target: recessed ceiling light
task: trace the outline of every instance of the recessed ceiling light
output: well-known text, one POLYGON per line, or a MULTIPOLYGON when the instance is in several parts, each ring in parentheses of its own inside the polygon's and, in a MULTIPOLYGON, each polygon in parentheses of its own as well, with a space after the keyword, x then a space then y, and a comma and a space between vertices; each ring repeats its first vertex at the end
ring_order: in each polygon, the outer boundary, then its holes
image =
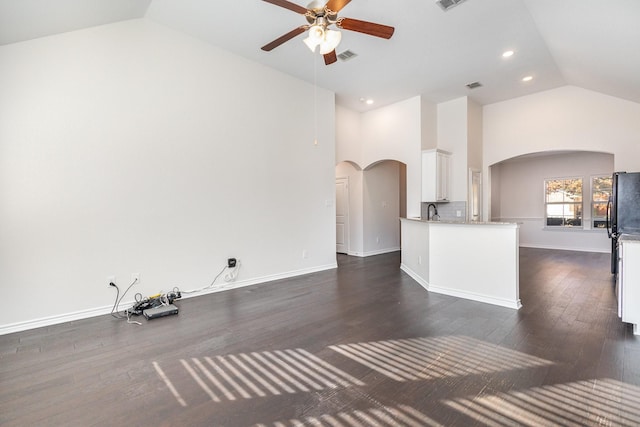
POLYGON ((370 105, 374 103, 374 101, 375 100, 371 99, 360 98, 360 102, 365 103, 368 105, 370 105))
POLYGON ((525 82, 529 82, 533 80, 533 76, 529 76, 531 75, 527 76, 526 76, 522 78, 522 81, 525 82))
POLYGON ((512 50, 508 50, 504 52, 503 51, 502 57, 504 58, 508 58, 514 55, 515 52, 512 50))

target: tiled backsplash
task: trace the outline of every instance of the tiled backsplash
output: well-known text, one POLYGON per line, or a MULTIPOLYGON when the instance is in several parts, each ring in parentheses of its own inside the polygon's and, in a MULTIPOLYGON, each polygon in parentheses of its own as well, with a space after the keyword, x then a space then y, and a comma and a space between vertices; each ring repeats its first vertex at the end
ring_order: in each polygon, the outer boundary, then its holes
MULTIPOLYGON (((452 201, 452 202, 440 203, 433 203, 436 205, 440 219, 440 220, 453 221, 467 221, 467 201, 452 201), (458 213, 460 214, 458 217, 458 213)), ((425 219, 427 218, 427 208, 430 203, 421 203, 421 217, 425 219)))

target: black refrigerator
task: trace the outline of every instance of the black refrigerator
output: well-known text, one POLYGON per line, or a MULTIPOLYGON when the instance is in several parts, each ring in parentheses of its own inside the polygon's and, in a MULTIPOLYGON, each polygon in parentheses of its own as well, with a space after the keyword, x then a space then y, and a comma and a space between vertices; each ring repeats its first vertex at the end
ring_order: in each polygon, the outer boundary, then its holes
POLYGON ((633 173, 619 172, 614 172, 612 179, 612 189, 607 208, 607 220, 606 222, 608 233, 612 243, 611 256, 611 273, 616 275, 618 267, 618 238, 623 234, 629 234, 640 235, 640 172, 633 173))

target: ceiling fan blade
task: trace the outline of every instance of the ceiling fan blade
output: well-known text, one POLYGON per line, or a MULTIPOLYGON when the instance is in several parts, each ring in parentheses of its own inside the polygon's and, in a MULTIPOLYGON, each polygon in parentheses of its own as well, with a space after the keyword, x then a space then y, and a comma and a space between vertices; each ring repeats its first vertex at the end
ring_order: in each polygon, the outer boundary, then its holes
POLYGON ((308 10, 305 8, 296 4, 290 2, 286 0, 263 0, 263 1, 282 7, 293 11, 300 14, 306 14, 308 10))
POLYGON ((387 39, 390 39, 394 32, 394 27, 348 18, 342 18, 335 24, 340 28, 370 35, 387 39))
POLYGON ((336 51, 335 50, 323 55, 325 64, 325 65, 329 65, 334 63, 337 62, 337 58, 336 51))
POLYGON ((267 44, 260 48, 265 51, 270 51, 277 47, 296 36, 306 31, 309 26, 301 26, 287 33, 267 44))
POLYGON ((325 8, 337 13, 338 12, 348 4, 352 0, 329 0, 325 6, 325 8))

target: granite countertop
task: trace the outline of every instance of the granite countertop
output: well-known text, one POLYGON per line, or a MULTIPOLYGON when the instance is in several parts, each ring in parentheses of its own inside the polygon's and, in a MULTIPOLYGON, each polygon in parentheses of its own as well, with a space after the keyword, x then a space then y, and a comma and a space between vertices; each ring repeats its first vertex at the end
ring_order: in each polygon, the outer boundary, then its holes
POLYGON ((428 220, 424 218, 416 217, 409 218, 400 218, 402 219, 433 224, 456 225, 512 225, 517 225, 517 223, 507 222, 496 222, 474 221, 463 221, 441 220, 428 220))

